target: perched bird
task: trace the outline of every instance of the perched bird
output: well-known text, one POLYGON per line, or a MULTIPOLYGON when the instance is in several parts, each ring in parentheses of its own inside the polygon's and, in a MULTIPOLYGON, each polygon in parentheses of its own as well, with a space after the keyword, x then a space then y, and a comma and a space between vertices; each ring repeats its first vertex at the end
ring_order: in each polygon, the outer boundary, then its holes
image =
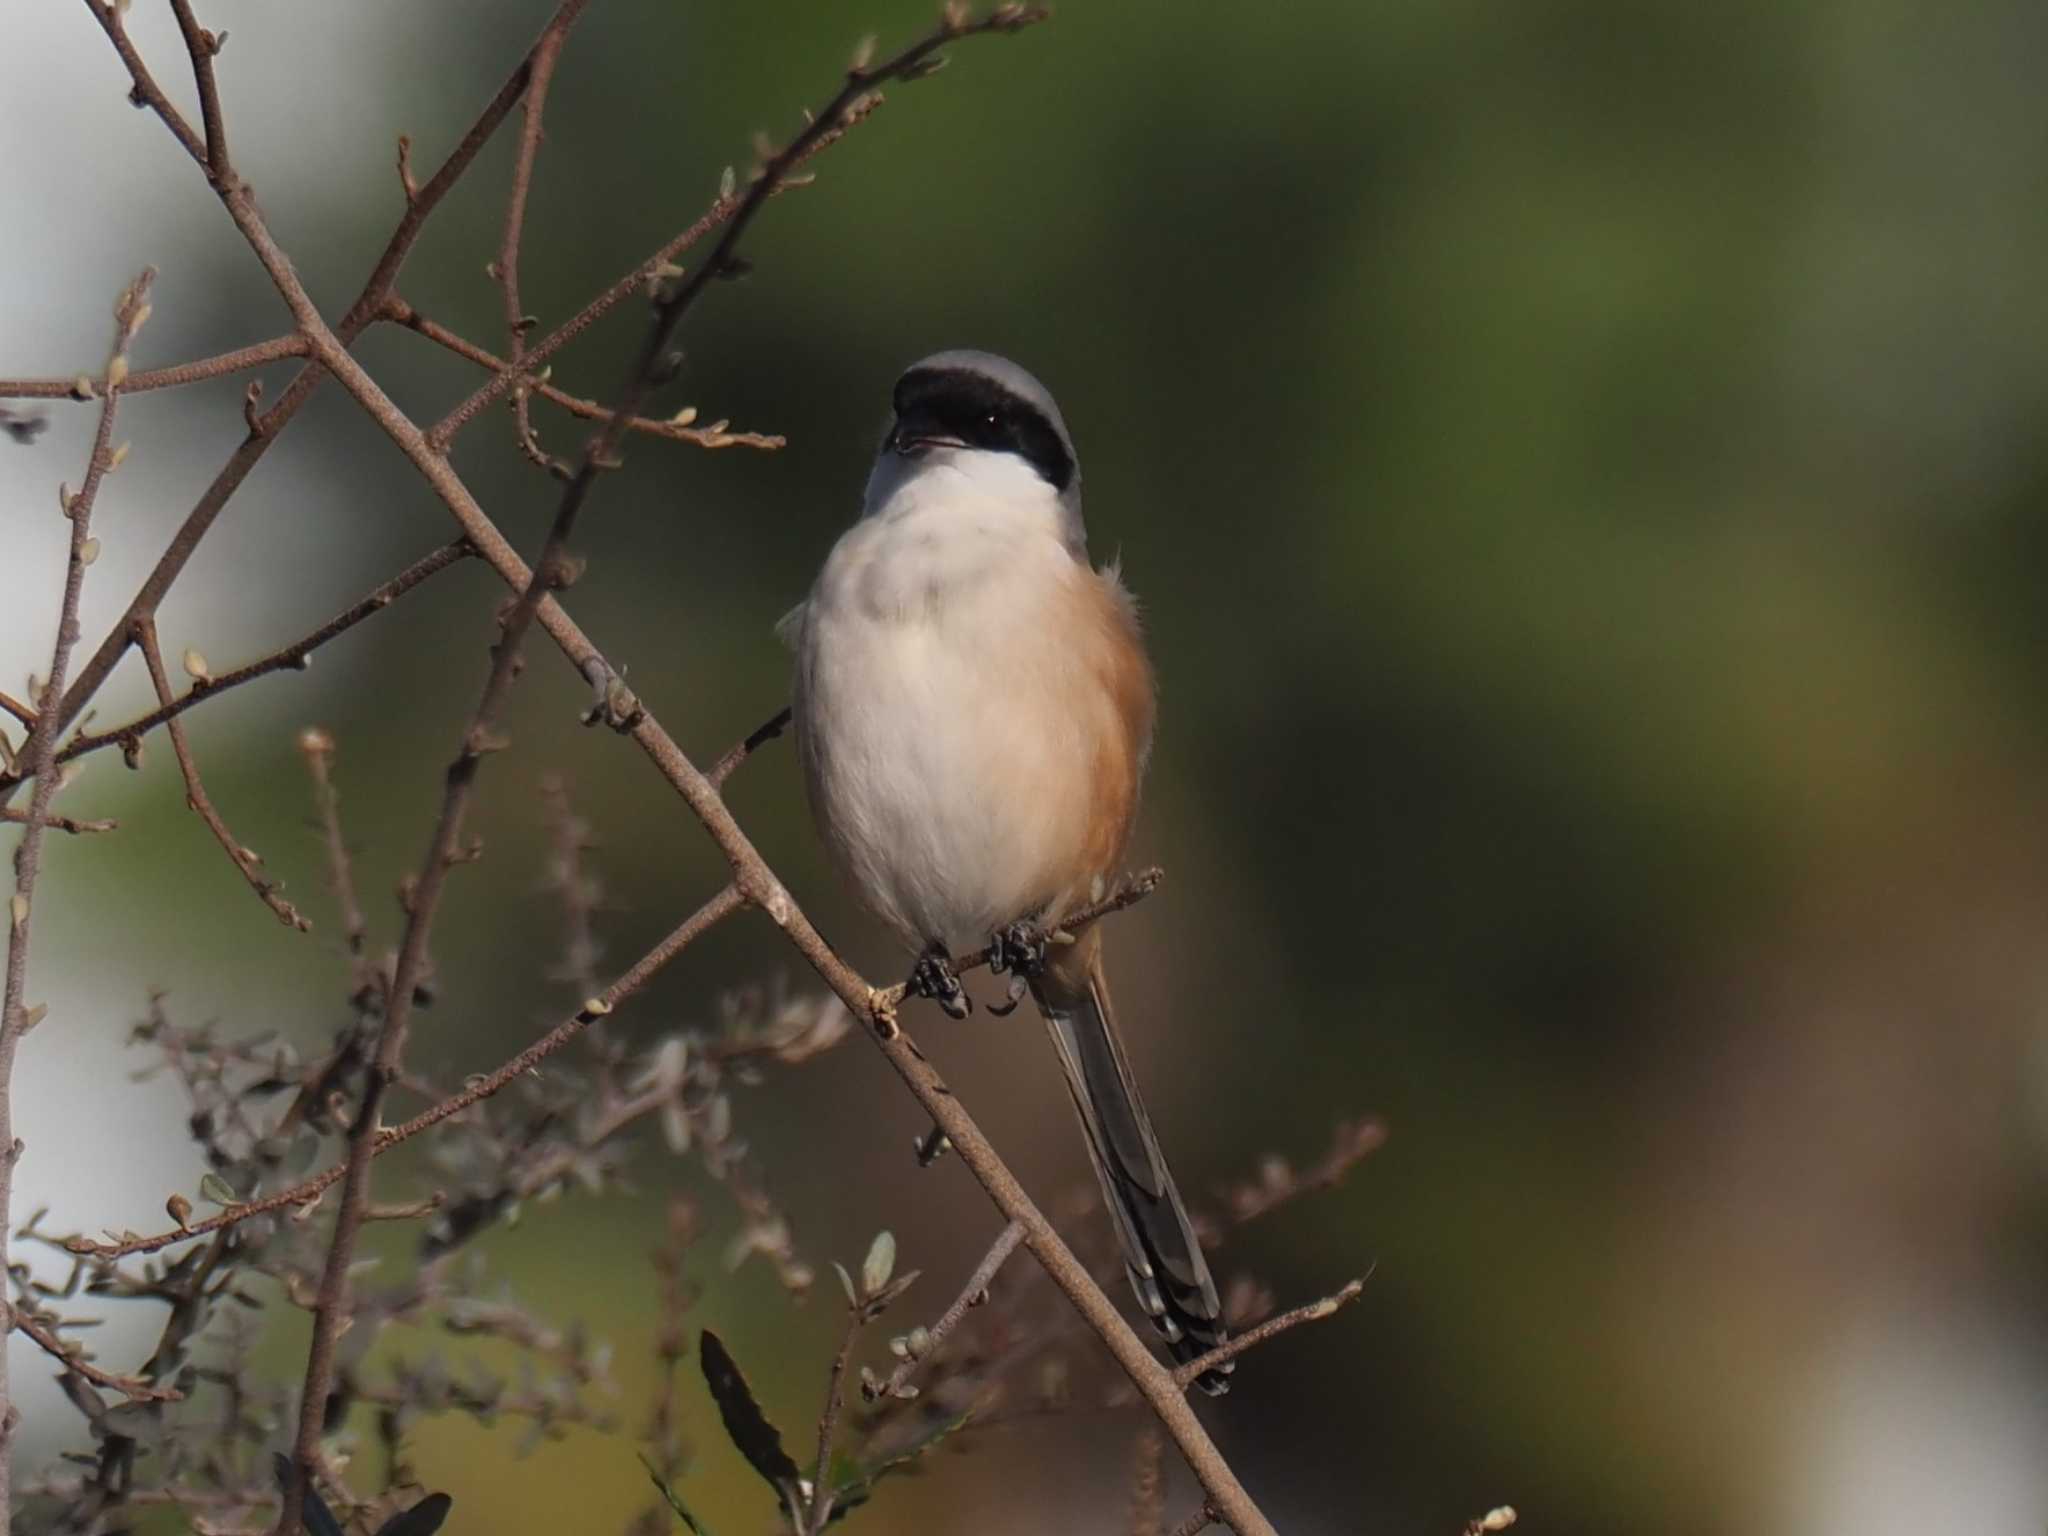
MULTIPOLYGON (((1088 560, 1074 443, 1048 390, 1017 364, 981 351, 942 351, 911 366, 894 385, 892 418, 867 485, 863 515, 833 547, 806 601, 783 622, 797 655, 793 719, 811 807, 821 835, 867 905, 919 956, 914 985, 961 1017, 969 1006, 945 956, 987 944, 1026 981, 1051 1031, 1138 1299, 1181 1362, 1198 1358, 1225 1338, 1216 1286, 1133 1079, 1105 980, 1099 927, 1090 925, 1074 943, 1047 946, 1042 936, 1109 888, 1131 833, 1154 722, 1154 685, 1133 602, 1114 565, 1098 570, 1088 560)), ((1228 1362, 1200 1380, 1212 1395, 1227 1389, 1228 1362)))

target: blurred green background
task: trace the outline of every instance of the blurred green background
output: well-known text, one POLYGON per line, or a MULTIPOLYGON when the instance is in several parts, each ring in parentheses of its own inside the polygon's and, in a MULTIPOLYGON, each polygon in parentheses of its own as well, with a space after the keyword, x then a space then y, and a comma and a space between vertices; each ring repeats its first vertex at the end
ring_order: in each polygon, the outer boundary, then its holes
MULTIPOLYGON (((1026 36, 971 44, 817 163, 817 185, 777 201, 749 246, 759 270, 693 315, 673 402, 791 439, 775 456, 639 442, 583 523, 573 610, 690 751, 714 756, 781 700, 788 662, 770 632, 852 515, 895 372, 941 345, 1009 352, 1048 381, 1078 437, 1092 540, 1140 593, 1162 681, 1161 727, 1139 850, 1170 882, 1111 935, 1141 1071, 1184 1188, 1207 1193, 1277 1152, 1308 1162, 1341 1116, 1382 1115, 1392 1138, 1347 1184, 1245 1231, 1223 1259, 1297 1302, 1376 1265, 1358 1306, 1257 1353, 1205 1419, 1283 1531, 1444 1532, 1504 1501, 1537 1533, 2039 1530, 2048 1519, 2048 825, 2043 502, 2048 496, 2048 11, 2027 3, 1384 3, 1239 6, 1074 3, 1026 36)), ((58 1005, 22 1057, 32 1118, 18 1210, 51 1200, 57 1225, 146 1224, 181 1157, 172 1096, 126 1086, 117 1041, 152 985, 186 1018, 323 1035, 343 991, 294 732, 327 725, 368 891, 387 892, 423 849, 443 762, 483 674, 494 583, 469 567, 285 677, 208 706, 192 728, 215 798, 323 926, 297 937, 250 900, 193 817, 160 747, 137 778, 97 758, 66 808, 123 819, 120 835, 56 848, 39 976, 58 1005), (105 1165, 66 1159, 56 1115, 109 1124, 105 1165), (109 1094, 155 1105, 117 1134, 109 1094)), ((784 136, 870 29, 888 46, 927 22, 922 4, 598 2, 563 57, 525 245, 526 302, 549 325, 697 214, 759 127, 784 136)), ((144 259, 165 269, 138 368, 256 340, 284 327, 262 275, 157 125, 125 109, 117 66, 87 16, 42 6, 0 78, 0 122, 72 125, 5 169, 6 371, 70 374, 101 354, 111 296, 144 259)), ((305 8, 220 0, 224 89, 237 151, 284 245, 331 309, 351 296, 397 214, 392 135, 434 164, 538 29, 547 5, 305 8)), ((634 750, 574 725, 581 684, 538 644, 507 754, 487 764, 479 812, 489 863, 458 875, 436 942, 443 1001, 417 1031, 417 1059, 447 1077, 485 1068, 560 1012, 536 784, 560 771, 598 831, 610 962, 634 956, 718 879, 711 848, 634 750)), ((237 500, 164 615, 165 640, 228 666, 303 629, 447 535, 444 513, 374 429, 328 388, 237 500)), ((858 1042, 745 1096, 742 1122, 810 1260, 852 1259, 887 1224, 937 1304, 998 1225, 959 1167, 911 1168, 915 1108, 858 1042)), ((723 1195, 649 1146, 638 1198, 563 1202, 488 1247, 534 1305, 593 1318, 616 1344, 629 1421, 646 1387, 660 1203, 673 1187, 702 1189, 701 1302, 788 1426, 811 1419, 838 1318, 826 1297, 793 1314, 763 1272, 718 1266, 723 1195)), ((865 1531, 1121 1531, 1134 1415, 1091 1412, 997 1432, 857 1516, 865 1531)), ((580 1434, 515 1462, 510 1432, 427 1434, 416 1459, 467 1530, 611 1529, 644 1499, 629 1442, 580 1434)), ((86 628, 95 639, 241 429, 233 383, 132 403, 136 459, 110 489, 86 628)), ((1047 1199, 1087 1175, 1036 1023, 913 1025, 993 1137, 1047 1199)), ((47 485, 76 474, 90 420, 71 412, 31 451, 0 445, 11 519, 0 592, 10 677, 44 663, 59 546, 47 485)), ((415 306, 494 348, 506 137, 437 221, 401 286, 415 306)), ((879 974, 897 963, 814 849, 789 752, 774 748, 734 783, 735 809, 824 928, 879 974)), ((768 924, 743 920, 671 969, 622 1027, 705 1019, 717 988, 793 967, 768 924)), ((554 500, 494 413, 461 440, 456 462, 506 531, 533 548, 554 500)), ((760 1529, 771 1513, 690 1379, 697 1503, 718 1530, 760 1529)), ((372 333, 359 354, 408 411, 435 416, 474 376, 413 336, 372 333)), ((640 331, 637 306, 560 361, 557 382, 608 395, 640 331)), ((172 74, 170 23, 138 6, 137 35, 172 74)), ((537 405, 557 452, 582 434, 537 405)))

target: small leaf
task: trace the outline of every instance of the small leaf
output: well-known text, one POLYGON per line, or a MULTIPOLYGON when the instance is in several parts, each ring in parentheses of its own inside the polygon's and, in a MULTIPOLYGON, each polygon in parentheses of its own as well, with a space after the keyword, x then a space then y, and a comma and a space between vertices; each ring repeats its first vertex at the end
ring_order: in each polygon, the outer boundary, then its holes
POLYGON ((874 1237, 863 1264, 862 1271, 863 1291, 871 1297, 885 1286, 893 1273, 896 1259, 896 1243, 892 1233, 885 1228, 874 1237))
POLYGON ((242 1203, 231 1186, 217 1173, 209 1172, 201 1179, 200 1192, 203 1198, 222 1206, 232 1206, 242 1203))
POLYGON ((850 1275, 843 1265, 835 1260, 831 1265, 837 1274, 846 1295, 849 1305, 857 1305, 860 1298, 850 1275))
MULTIPOLYGON (((309 1479, 305 1489, 302 1514, 303 1528, 314 1536, 345 1536, 343 1527, 309 1479)), ((274 1453, 272 1459, 274 1475, 281 1489, 288 1492, 298 1478, 296 1462, 281 1453, 274 1453)))
POLYGON ((700 1363, 709 1389, 717 1403, 729 1438, 750 1464, 781 1496, 784 1486, 802 1481, 800 1470, 784 1448, 779 1431, 764 1414, 735 1361, 717 1335, 707 1328, 700 1333, 700 1363))
POLYGON ((377 1536, 433 1536, 446 1520, 452 1506, 452 1497, 445 1493, 432 1493, 409 1508, 394 1515, 378 1529, 377 1536))

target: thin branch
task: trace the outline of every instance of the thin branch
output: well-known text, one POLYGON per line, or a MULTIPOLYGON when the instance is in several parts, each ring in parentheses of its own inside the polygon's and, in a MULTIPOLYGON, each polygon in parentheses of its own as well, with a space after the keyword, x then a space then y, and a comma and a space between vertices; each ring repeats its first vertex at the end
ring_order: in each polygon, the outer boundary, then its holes
POLYGON ((1213 1504, 1206 1500, 1174 1529, 1170 1536, 1194 1536, 1219 1522, 1221 1518, 1213 1504))
MULTIPOLYGON (((618 279, 524 354, 527 369, 538 367, 626 299, 640 293, 672 267, 674 260, 738 214, 741 198, 723 193, 701 217, 618 279)), ((507 370, 476 390, 430 429, 426 437, 436 451, 443 451, 460 431, 516 382, 519 376, 507 370)), ((775 193, 803 184, 787 175, 841 138, 881 104, 881 94, 873 92, 853 103, 831 129, 817 135, 787 167, 775 193)))
MULTIPOLYGON (((24 833, 14 852, 15 888, 8 907, 8 938, 4 985, 0 993, 0 1269, 5 1269, 13 1173, 21 1150, 12 1125, 12 1072, 19 1043, 32 1021, 25 997, 34 908, 45 834, 58 779, 54 759, 59 724, 54 702, 60 698, 79 633, 78 617, 85 571, 95 550, 90 537, 91 518, 100 486, 119 459, 111 437, 129 348, 144 317, 155 269, 145 268, 117 303, 115 333, 100 391, 102 404, 87 470, 80 491, 63 502, 71 525, 67 563, 43 707, 22 753, 35 778, 24 833)), ((4 1333, 0 1333, 0 1513, 11 1508, 12 1440, 20 1419, 6 1374, 4 1333)))
POLYGON ((156 727, 167 722, 201 702, 277 671, 304 670, 314 652, 366 619, 385 609, 428 579, 474 553, 467 540, 458 538, 428 554, 310 633, 232 671, 203 680, 195 679, 185 696, 168 700, 152 711, 126 723, 101 732, 76 734, 56 755, 60 764, 113 745, 128 746, 156 727))
POLYGON ((982 1303, 997 1273, 1024 1238, 1024 1226, 1014 1218, 1002 1230, 955 1299, 928 1329, 928 1342, 921 1353, 898 1364, 887 1379, 876 1389, 863 1393, 872 1399, 904 1396, 911 1379, 922 1366, 935 1355, 947 1336, 957 1327, 968 1311, 982 1303))
POLYGON ((122 1393, 131 1400, 140 1402, 181 1400, 184 1395, 176 1389, 110 1373, 92 1363, 76 1348, 67 1348, 65 1340, 17 1305, 12 1311, 12 1326, 54 1358, 68 1371, 78 1375, 94 1385, 122 1393))
POLYGON ((11 715, 23 725, 33 730, 37 722, 37 712, 0 689, 0 709, 11 715))
POLYGON ((808 1536, 820 1536, 829 1522, 834 1502, 831 1484, 831 1453, 842 1403, 844 1378, 853 1347, 867 1319, 860 1304, 849 1304, 847 1323, 828 1375, 827 1390, 818 1425, 818 1452, 806 1527, 808 1536))
POLYGON ((356 890, 351 858, 339 816, 339 796, 330 776, 336 742, 326 730, 312 728, 301 733, 299 744, 314 784, 316 802, 329 869, 329 876, 341 917, 344 943, 349 956, 351 993, 360 1009, 367 1000, 370 978, 366 951, 368 924, 356 890))
MULTIPOLYGON (((290 358, 306 356, 309 349, 304 339, 295 333, 246 347, 171 367, 132 373, 122 386, 124 393, 134 394, 188 385, 238 373, 290 358)), ((33 378, 0 380, 0 398, 91 399, 79 392, 79 379, 73 378, 33 378)))
MULTIPOLYGON (((278 883, 263 873, 261 857, 235 837, 214 805, 203 784, 181 720, 173 709, 164 719, 187 792, 187 803, 201 818, 243 878, 260 899, 283 924, 305 933, 313 926, 281 893, 278 883)), ((176 703, 153 620, 145 620, 138 632, 138 642, 160 701, 166 708, 176 703)))
POLYGON ((721 757, 705 775, 708 783, 715 789, 720 788, 740 766, 765 744, 780 737, 789 726, 793 717, 791 708, 786 705, 721 757))
POLYGON ((1173 1373, 1176 1384, 1185 1388, 1206 1373, 1276 1336, 1303 1324, 1326 1319, 1357 1299, 1364 1291, 1365 1277, 1355 1277, 1329 1296, 1278 1315, 1229 1339, 1206 1353, 1176 1368, 1173 1373))
MULTIPOLYGON (((118 830, 119 822, 111 818, 95 819, 82 819, 51 813, 43 823, 50 829, 73 835, 104 833, 118 830)), ((30 811, 15 807, 0 807, 0 822, 27 825, 31 819, 30 811)))
MULTIPOLYGON (((522 310, 519 274, 519 253, 531 183, 542 138, 542 123, 546 98, 564 38, 559 32, 544 40, 533 55, 498 256, 493 270, 502 291, 511 370, 521 372, 527 331, 535 321, 522 310)), ((531 425, 529 392, 523 384, 513 389, 512 399, 516 438, 522 451, 544 468, 553 468, 531 425)))
MULTIPOLYGON (((635 415, 626 423, 630 431, 713 449, 735 446, 772 450, 787 446, 781 435, 727 430, 727 424, 719 421, 703 427, 693 425, 697 413, 692 408, 666 420, 635 415)), ((413 309, 396 296, 386 306, 385 317, 448 350, 497 373, 518 372, 518 368, 413 309)), ((584 420, 610 422, 613 413, 596 401, 569 394, 529 372, 526 388, 584 420)))
POLYGON ((199 25, 188 0, 171 0, 171 5, 192 62, 196 87, 200 98, 206 150, 206 162, 210 178, 217 182, 230 175, 227 144, 214 67, 214 58, 220 47, 220 40, 199 25))

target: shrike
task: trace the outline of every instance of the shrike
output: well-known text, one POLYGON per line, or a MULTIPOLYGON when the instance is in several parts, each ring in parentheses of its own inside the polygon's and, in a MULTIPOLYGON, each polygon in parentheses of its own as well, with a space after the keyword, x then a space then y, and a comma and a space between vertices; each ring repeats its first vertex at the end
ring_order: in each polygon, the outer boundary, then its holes
MULTIPOLYGON (((943 351, 911 366, 894 385, 893 418, 868 481, 862 518, 837 541, 805 602, 784 622, 797 654, 793 718, 811 806, 822 836, 866 903, 919 956, 916 987, 962 1017, 968 1004, 944 956, 992 943, 1026 981, 1051 1030, 1138 1299, 1180 1361, 1198 1358, 1225 1338, 1216 1286, 1141 1100, 1115 1022, 1095 925, 1070 944, 1049 947, 1034 939, 1103 893, 1119 868, 1135 816, 1154 718, 1154 686, 1133 603, 1116 568, 1089 564, 1074 444, 1051 394, 1022 367, 989 353, 943 351)), ((1199 1382, 1212 1395, 1227 1389, 1228 1362, 1199 1382)))

